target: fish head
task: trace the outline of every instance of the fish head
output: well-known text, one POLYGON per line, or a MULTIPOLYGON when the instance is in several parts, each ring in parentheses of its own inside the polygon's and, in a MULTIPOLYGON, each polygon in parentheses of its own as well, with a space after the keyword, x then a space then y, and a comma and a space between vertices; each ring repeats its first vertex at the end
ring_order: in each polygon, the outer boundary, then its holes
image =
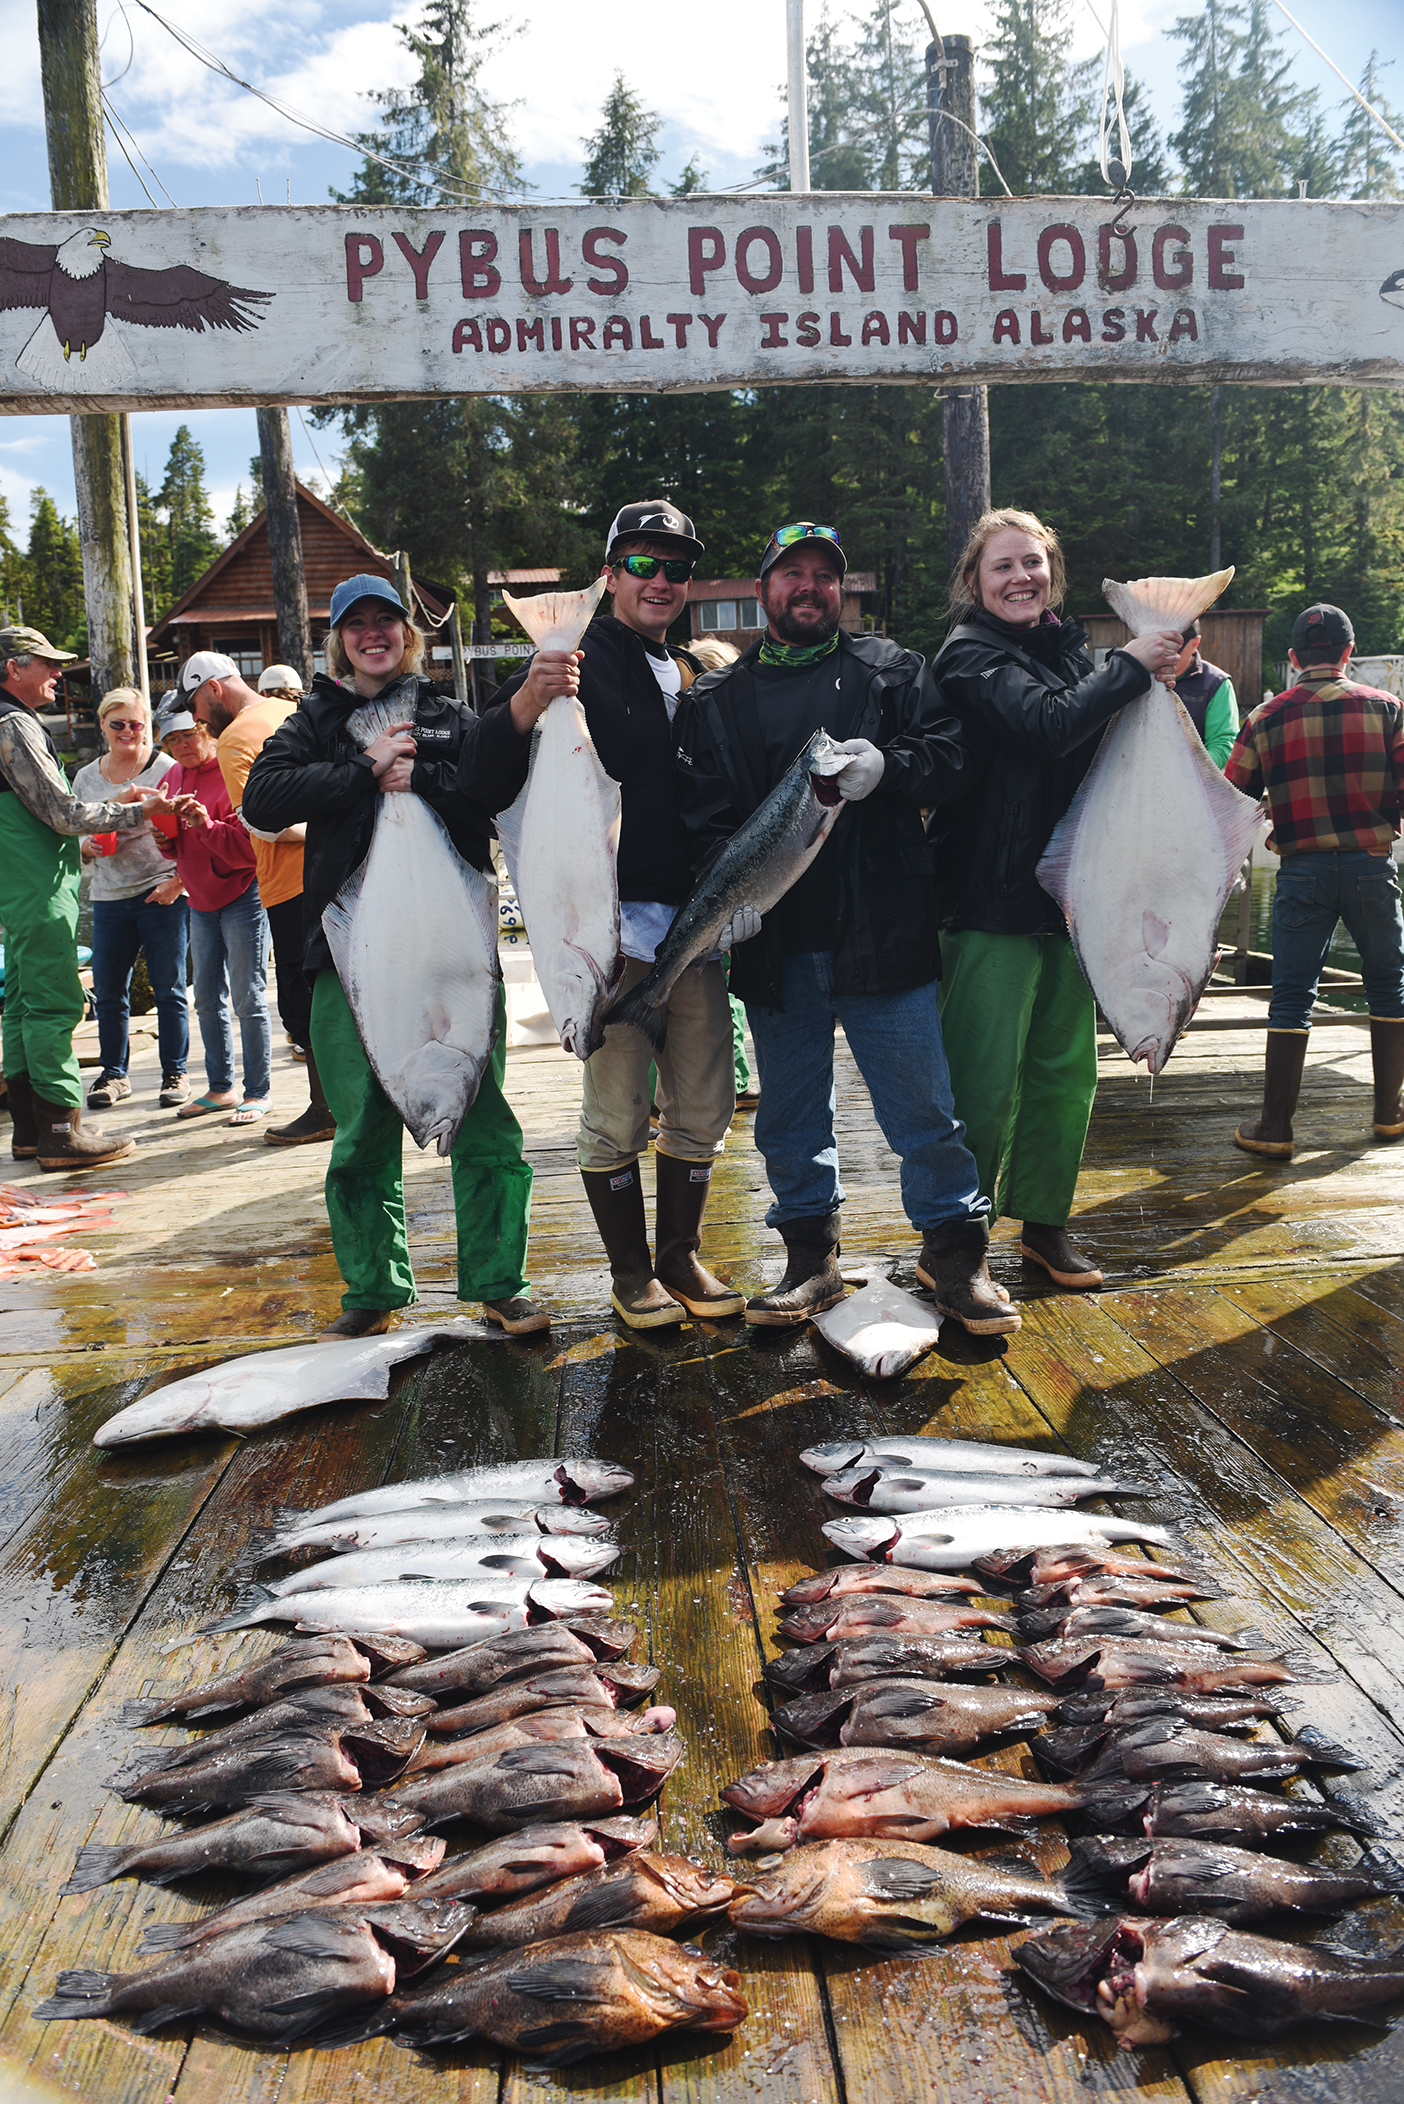
POLYGON ((531 1587, 528 1597, 531 1607, 547 1617, 558 1618, 565 1615, 593 1612, 607 1612, 613 1603, 612 1595, 604 1588, 576 1578, 548 1579, 539 1581, 531 1587))
POLYGON ((1017 1963, 1051 1996, 1083 2015, 1099 2017, 1110 2025, 1124 2047, 1162 2043, 1175 2036, 1175 2026, 1148 2015, 1136 1982, 1146 1929, 1164 1925, 1119 1918, 1092 1923, 1059 1925, 1028 1938, 1014 1954, 1017 1963))
POLYGON ((675 1855, 654 1855, 639 1859, 646 1876, 660 1886, 675 1906, 694 1914, 719 1912, 728 1907, 736 1891, 735 1881, 727 1875, 686 1857, 675 1855))
POLYGON ((871 1462, 851 1468, 832 1472, 826 1477, 823 1487, 825 1494, 845 1503, 867 1508, 870 1504, 873 1492, 884 1479, 884 1470, 871 1462))
POLYGON ((606 1568, 618 1558, 620 1550, 615 1542, 602 1542, 591 1537, 564 1534, 556 1536, 542 1536, 538 1557, 550 1575, 562 1577, 587 1577, 606 1568))
POLYGON ((899 1536, 899 1528, 892 1520, 878 1516, 855 1516, 825 1523, 821 1530, 826 1538, 845 1553, 875 1561, 884 1561, 899 1536))
POLYGON ((857 1465, 868 1451, 863 1441, 847 1440, 816 1445, 801 1450, 799 1457, 801 1463, 815 1473, 823 1475, 849 1470, 857 1465))
POLYGON ((823 1760, 811 1756, 764 1762, 722 1789, 720 1793, 725 1802, 752 1818, 759 1820, 788 1812, 823 1776, 823 1760))
POLYGON ((386 1076, 385 1089, 421 1150, 433 1141, 440 1156, 447 1156, 476 1097, 490 1047, 479 1056, 437 1038, 418 1048, 395 1073, 386 1076))
POLYGON ((594 1499, 617 1495, 632 1487, 635 1479, 631 1471, 623 1466, 609 1462, 586 1458, 563 1461, 554 1474, 560 1487, 562 1504, 578 1505, 594 1499))
POLYGON ((821 728, 815 732, 806 749, 804 756, 813 793, 817 801, 826 808, 838 808, 841 803, 841 794, 835 778, 849 762, 852 756, 840 751, 838 744, 821 728))
POLYGON ((635 1992, 662 2025, 708 2031, 730 2031, 750 2013, 737 1972, 661 1937, 616 1932, 612 1937, 616 1957, 635 1992))
POLYGON ((201 1428, 207 1422, 206 1415, 220 1392, 214 1380, 206 1375, 191 1375, 175 1381, 138 1399, 106 1421, 93 1436, 93 1445, 105 1449, 150 1438, 171 1436, 201 1428))
POLYGON ((624 960, 621 954, 612 960, 608 971, 578 944, 566 936, 558 944, 550 982, 554 1005, 551 1013, 565 1017, 559 1026, 562 1049, 585 1062, 604 1044, 604 1019, 622 980, 624 960))
POLYGON ((846 1866, 840 1844, 812 1844, 786 1853, 777 1864, 765 1863, 761 1873, 738 1885, 728 1911, 732 1926, 758 1936, 779 1938, 792 1934, 832 1891, 836 1874, 841 1877, 846 1866))

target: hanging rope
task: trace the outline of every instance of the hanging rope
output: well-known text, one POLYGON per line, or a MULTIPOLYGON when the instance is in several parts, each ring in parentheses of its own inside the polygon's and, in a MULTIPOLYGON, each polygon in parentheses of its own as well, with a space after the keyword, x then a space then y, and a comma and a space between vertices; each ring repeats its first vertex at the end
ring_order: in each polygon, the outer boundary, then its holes
POLYGON ((1117 193, 1113 199, 1113 230, 1123 238, 1132 230, 1123 222, 1125 213, 1136 201, 1129 180, 1133 162, 1131 143, 1124 107, 1125 82, 1119 42, 1119 0, 1110 0, 1110 12, 1106 35, 1106 54, 1098 136, 1098 161, 1103 180, 1117 193), (1116 151, 1112 152, 1112 124, 1114 112, 1116 129, 1116 151))

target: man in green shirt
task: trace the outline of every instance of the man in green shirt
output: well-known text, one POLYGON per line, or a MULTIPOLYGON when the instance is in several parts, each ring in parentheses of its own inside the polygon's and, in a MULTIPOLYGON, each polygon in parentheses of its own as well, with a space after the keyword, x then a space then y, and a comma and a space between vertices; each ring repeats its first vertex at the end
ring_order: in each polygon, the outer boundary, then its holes
POLYGON ((1225 671, 1203 659, 1199 652, 1200 625, 1197 620, 1187 633, 1185 645, 1171 679, 1176 696, 1186 708, 1213 764, 1222 771, 1239 728, 1239 715, 1233 681, 1225 671))

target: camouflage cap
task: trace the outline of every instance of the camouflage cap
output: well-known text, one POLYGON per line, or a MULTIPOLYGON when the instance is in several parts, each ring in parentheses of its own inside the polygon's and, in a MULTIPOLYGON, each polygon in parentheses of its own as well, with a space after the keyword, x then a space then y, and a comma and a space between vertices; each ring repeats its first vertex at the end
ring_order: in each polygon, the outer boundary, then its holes
POLYGON ((24 625, 12 624, 0 630, 0 666, 9 660, 30 656, 42 658, 59 664, 75 661, 78 654, 56 648, 39 630, 24 625))

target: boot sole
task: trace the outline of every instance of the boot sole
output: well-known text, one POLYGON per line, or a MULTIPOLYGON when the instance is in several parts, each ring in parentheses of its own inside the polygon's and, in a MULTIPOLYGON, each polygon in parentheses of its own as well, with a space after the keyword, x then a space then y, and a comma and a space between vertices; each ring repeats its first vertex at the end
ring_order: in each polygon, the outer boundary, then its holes
POLYGON ((658 1327, 681 1325, 686 1312, 681 1303, 675 1303, 671 1308, 643 1311, 629 1310, 613 1292, 610 1297, 612 1309, 630 1329, 644 1330, 658 1327))
POLYGON ((107 1166, 129 1158, 136 1152, 135 1142, 129 1142, 122 1146, 97 1156, 67 1156, 45 1159, 42 1155, 38 1155, 38 1165, 42 1171, 53 1173, 80 1173, 107 1166))
POLYGON ((36 1145, 16 1144, 12 1143, 11 1150, 12 1159, 18 1160, 33 1159, 37 1157, 38 1150, 36 1145))
POLYGON ((1054 1283, 1066 1290, 1079 1291, 1095 1290, 1104 1284, 1104 1273, 1098 1268, 1072 1273, 1059 1271, 1046 1259, 1028 1246, 1020 1243, 1021 1257, 1026 1261, 1041 1268, 1054 1283))
POLYGON ((1404 1137, 1404 1123, 1388 1124, 1374 1123, 1372 1129, 1375 1136, 1387 1140, 1392 1140, 1404 1137))
POLYGON ((269 1130, 265 1132, 265 1142, 272 1146, 294 1146, 304 1144, 331 1142, 336 1137, 336 1128, 334 1126, 321 1130, 295 1134, 282 1130, 269 1130))
POLYGON ((754 1303, 744 1305, 744 1319, 749 1326, 799 1327, 816 1315, 836 1305, 846 1297, 846 1291, 841 1291, 823 1299, 801 1311, 782 1311, 758 1308, 754 1303))
POLYGON ((1241 1151, 1273 1159, 1292 1159, 1294 1145, 1293 1141, 1275 1142, 1246 1138, 1241 1128, 1237 1128, 1233 1137, 1234 1143, 1241 1151))
POLYGON ((704 1300, 693 1299, 665 1283, 664 1289, 693 1317, 703 1319, 723 1319, 742 1314, 746 1304, 743 1296, 739 1293, 730 1295, 722 1299, 704 1300))

